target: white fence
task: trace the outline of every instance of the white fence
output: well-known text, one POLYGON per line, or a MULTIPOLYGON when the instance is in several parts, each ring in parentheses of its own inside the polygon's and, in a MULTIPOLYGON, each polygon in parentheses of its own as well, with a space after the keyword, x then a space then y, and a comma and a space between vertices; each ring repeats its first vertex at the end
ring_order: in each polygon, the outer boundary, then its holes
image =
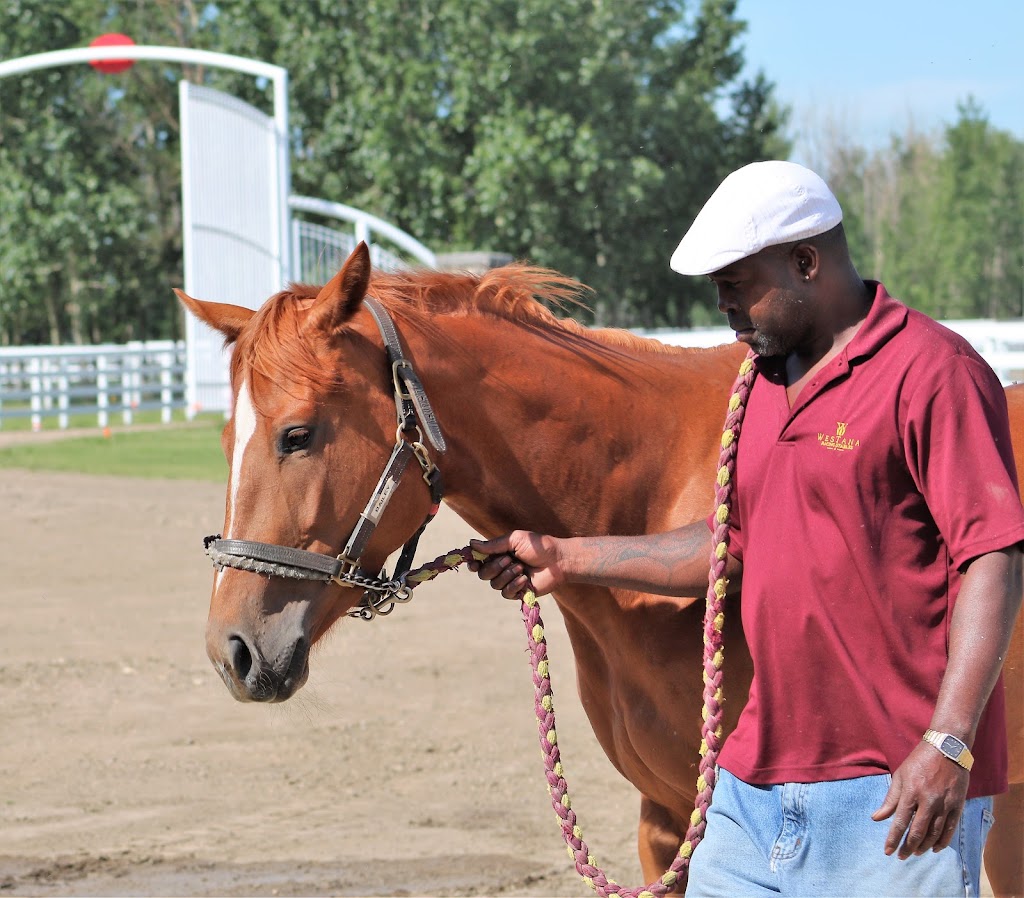
MULTIPOLYGON (((942 322, 945 326, 964 337, 985 359, 998 375, 1004 386, 1024 381, 1024 318, 1001 321, 979 319, 975 320, 951 320, 942 322)), ((727 327, 711 327, 685 330, 655 329, 633 331, 640 335, 654 337, 670 345, 698 347, 710 347, 733 341, 735 333, 727 327)))
POLYGON ((0 427, 9 419, 30 418, 32 430, 41 430, 43 419, 56 418, 58 428, 68 428, 71 415, 95 415, 97 427, 104 428, 118 415, 122 424, 131 424, 139 411, 159 410, 162 423, 171 422, 173 410, 185 408, 185 345, 183 341, 152 341, 115 345, 0 348, 0 427))
MULTIPOLYGON (((120 345, 0 348, 0 428, 7 419, 30 417, 33 430, 41 429, 43 420, 55 418, 59 428, 68 428, 70 415, 95 415, 97 427, 105 427, 118 415, 121 423, 131 424, 137 411, 159 409, 161 422, 170 422, 173 410, 185 408, 185 342, 155 341, 120 345)), ((1004 385, 1024 381, 1024 321, 965 320, 944 322, 948 327, 964 336, 994 368, 1004 385)), ((708 347, 733 341, 733 332, 727 328, 699 328, 688 330, 636 330, 638 334, 655 337, 670 345, 708 347)))

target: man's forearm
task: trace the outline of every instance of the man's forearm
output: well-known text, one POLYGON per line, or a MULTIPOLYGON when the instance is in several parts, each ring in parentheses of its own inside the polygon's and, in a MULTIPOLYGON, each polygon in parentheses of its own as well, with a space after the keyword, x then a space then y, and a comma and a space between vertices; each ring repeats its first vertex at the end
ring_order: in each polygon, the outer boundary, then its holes
MULTIPOLYGON (((707 588, 712 542, 711 534, 704 522, 697 523, 665 533, 641 536, 587 537, 561 540, 560 554, 562 567, 569 580, 664 595, 683 596, 703 595, 707 588)), ((730 580, 730 592, 738 591, 741 567, 735 559, 727 557, 726 575, 730 580)))
POLYGON ((1018 547, 982 556, 972 562, 968 568, 955 606, 950 628, 949 657, 931 725, 933 729, 951 733, 972 744, 981 714, 994 686, 1006 655, 1015 619, 1021 606, 1022 588, 1022 556, 1018 547))

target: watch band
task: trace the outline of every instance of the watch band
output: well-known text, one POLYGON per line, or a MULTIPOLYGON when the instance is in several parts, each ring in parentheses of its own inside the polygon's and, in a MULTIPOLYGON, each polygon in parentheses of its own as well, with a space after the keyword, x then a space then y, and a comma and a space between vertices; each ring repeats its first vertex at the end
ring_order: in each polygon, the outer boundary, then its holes
POLYGON ((950 734, 927 729, 922 738, 951 760, 966 770, 970 771, 974 762, 974 757, 966 744, 958 738, 950 734))

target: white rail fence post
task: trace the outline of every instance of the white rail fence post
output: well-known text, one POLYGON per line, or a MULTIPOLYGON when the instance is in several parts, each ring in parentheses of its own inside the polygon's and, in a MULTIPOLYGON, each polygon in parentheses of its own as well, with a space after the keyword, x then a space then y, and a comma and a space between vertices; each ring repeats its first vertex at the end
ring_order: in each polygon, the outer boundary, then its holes
POLYGON ((42 367, 42 358, 32 358, 29 363, 31 397, 30 402, 31 414, 31 427, 33 431, 41 430, 42 408, 41 394, 42 390, 42 380, 39 373, 42 367))
POLYGON ((160 368, 160 389, 161 422, 166 424, 171 422, 172 418, 173 396, 172 386, 173 354, 168 352, 163 352, 158 356, 160 368))
POLYGON ((58 382, 59 387, 58 404, 59 413, 58 416, 58 427, 61 429, 67 429, 69 425, 69 379, 67 373, 67 360, 63 358, 58 360, 60 375, 58 382))
POLYGON ((105 355, 99 355, 96 360, 96 381, 98 413, 97 418, 98 427, 105 428, 109 425, 108 409, 109 405, 107 365, 107 359, 105 355))

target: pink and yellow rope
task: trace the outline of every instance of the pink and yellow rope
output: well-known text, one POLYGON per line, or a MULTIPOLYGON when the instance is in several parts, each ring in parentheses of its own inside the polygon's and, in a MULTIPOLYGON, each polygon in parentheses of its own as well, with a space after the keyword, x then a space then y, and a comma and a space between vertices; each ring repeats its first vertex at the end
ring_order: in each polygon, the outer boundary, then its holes
MULTIPOLYGON (((746 403, 756 374, 752 354, 748 354, 741 366, 731 394, 722 436, 715 495, 715 527, 704 618, 704 635, 702 735, 696 803, 686 835, 672 864, 660 879, 641 888, 626 888, 613 881, 599 868, 583 837, 572 807, 559 750, 547 648, 538 600, 532 591, 525 592, 520 605, 528 639, 535 692, 535 708, 550 797, 571 859, 579 875, 602 898, 616 895, 625 898, 660 898, 673 890, 684 878, 693 851, 702 839, 715 782, 715 770, 722 737, 722 689, 724 605, 728 583, 725 573, 728 551, 733 479, 738 440, 746 403)), ((449 553, 410 573, 405 580, 411 587, 433 579, 443 571, 455 569, 472 558, 483 561, 485 557, 467 547, 449 553)))

